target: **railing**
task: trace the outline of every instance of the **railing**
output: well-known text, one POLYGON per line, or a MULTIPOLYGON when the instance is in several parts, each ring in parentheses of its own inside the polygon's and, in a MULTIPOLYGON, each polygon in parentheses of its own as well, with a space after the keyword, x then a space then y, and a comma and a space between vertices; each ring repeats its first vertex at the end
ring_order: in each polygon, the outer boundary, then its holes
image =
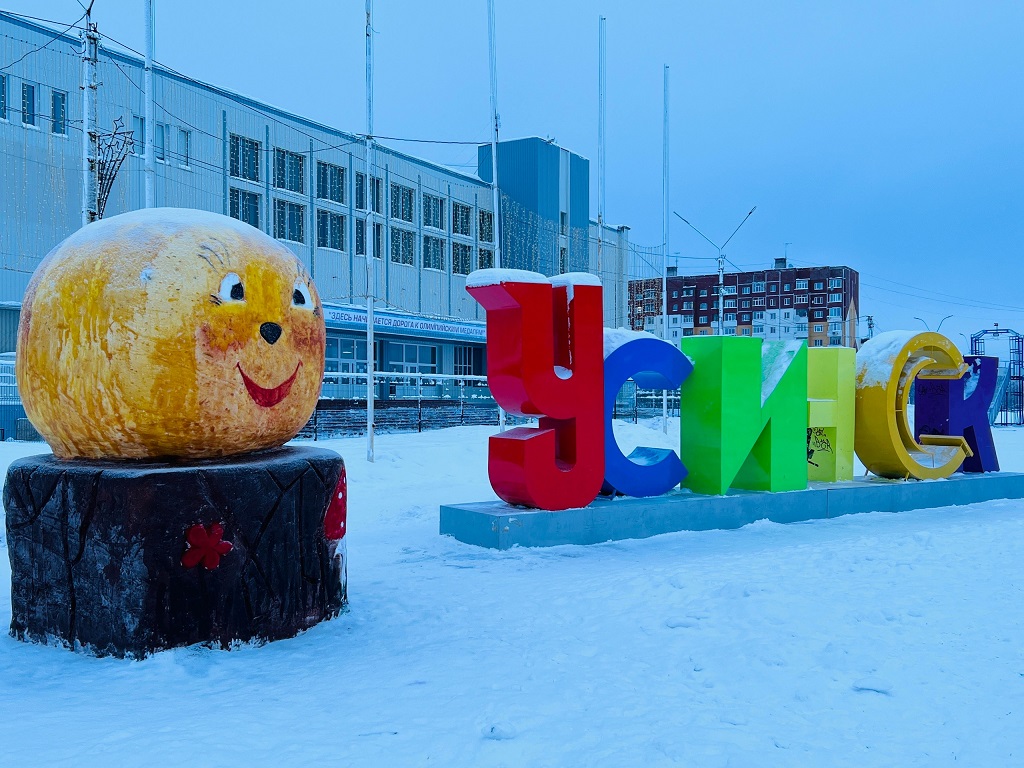
MULTIPOLYGON (((375 401, 386 400, 430 399, 439 400, 485 400, 493 402, 487 384, 487 376, 426 373, 383 372, 378 371, 374 373, 375 401)), ((363 372, 325 372, 320 399, 329 400, 367 400, 367 373, 363 372)))

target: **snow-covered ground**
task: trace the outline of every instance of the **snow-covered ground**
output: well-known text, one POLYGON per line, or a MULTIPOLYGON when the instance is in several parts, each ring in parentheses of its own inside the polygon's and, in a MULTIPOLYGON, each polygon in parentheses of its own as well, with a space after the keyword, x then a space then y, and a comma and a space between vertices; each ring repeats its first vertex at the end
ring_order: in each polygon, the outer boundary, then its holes
MULTIPOLYGON (((790 525, 759 523, 734 531, 681 533, 605 545, 494 552, 438 536, 438 504, 494 498, 486 476, 486 440, 491 428, 458 428, 436 432, 378 436, 376 464, 367 464, 363 438, 321 442, 346 456, 349 475, 349 612, 292 640, 223 652, 198 647, 165 652, 139 663, 86 657, 61 649, 22 644, 0 633, 0 766, 71 765, 646 766, 999 766, 1024 765, 1024 502, 1015 501, 895 514, 876 513, 790 525)), ((1004 470, 1024 470, 1024 430, 1000 429, 996 437, 1004 470)), ((0 628, 10 621, 9 562, 0 545, 0 628)), ((17 456, 40 452, 40 444, 0 443, 0 470, 17 456)), ((662 433, 621 424, 621 443, 663 441, 662 433)))

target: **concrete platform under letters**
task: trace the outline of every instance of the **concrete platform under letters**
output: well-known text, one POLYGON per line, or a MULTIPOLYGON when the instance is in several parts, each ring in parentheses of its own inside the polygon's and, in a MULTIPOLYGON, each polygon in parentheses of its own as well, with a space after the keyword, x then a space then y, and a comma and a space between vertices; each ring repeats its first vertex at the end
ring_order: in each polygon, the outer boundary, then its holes
POLYGON ((959 474, 945 480, 923 481, 887 480, 873 477, 835 484, 814 483, 806 490, 779 493, 732 491, 726 496, 698 495, 682 489, 654 498, 599 498, 587 507, 554 512, 514 507, 500 501, 446 505, 440 507, 440 533, 470 544, 503 550, 517 545, 536 547, 570 544, 590 544, 616 540, 644 538, 668 532, 737 528, 761 519, 785 523, 837 517, 841 515, 865 512, 894 512, 968 504, 998 499, 1024 499, 1024 473, 990 473, 986 474, 959 474))

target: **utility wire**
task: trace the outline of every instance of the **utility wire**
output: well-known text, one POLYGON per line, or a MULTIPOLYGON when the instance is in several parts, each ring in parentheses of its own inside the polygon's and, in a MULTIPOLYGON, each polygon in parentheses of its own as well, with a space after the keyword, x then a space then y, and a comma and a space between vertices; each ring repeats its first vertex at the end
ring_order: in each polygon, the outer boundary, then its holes
POLYGON ((33 49, 25 53, 19 58, 7 65, 0 67, 0 71, 5 71, 9 69, 35 53, 42 51, 73 28, 77 26, 80 21, 85 18, 86 14, 84 13, 77 20, 55 35, 44 44, 33 49))

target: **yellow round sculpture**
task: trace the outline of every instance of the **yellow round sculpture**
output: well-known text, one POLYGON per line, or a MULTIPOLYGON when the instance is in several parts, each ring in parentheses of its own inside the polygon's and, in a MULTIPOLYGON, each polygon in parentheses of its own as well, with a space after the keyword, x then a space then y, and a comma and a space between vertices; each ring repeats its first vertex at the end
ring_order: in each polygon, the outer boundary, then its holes
POLYGON ((294 437, 310 417, 319 396, 324 367, 325 327, 318 294, 305 268, 292 252, 259 230, 226 216, 194 210, 163 208, 127 213, 85 226, 54 249, 38 267, 25 294, 18 336, 16 367, 18 385, 28 417, 59 458, 133 458, 226 456, 277 446, 294 437))

